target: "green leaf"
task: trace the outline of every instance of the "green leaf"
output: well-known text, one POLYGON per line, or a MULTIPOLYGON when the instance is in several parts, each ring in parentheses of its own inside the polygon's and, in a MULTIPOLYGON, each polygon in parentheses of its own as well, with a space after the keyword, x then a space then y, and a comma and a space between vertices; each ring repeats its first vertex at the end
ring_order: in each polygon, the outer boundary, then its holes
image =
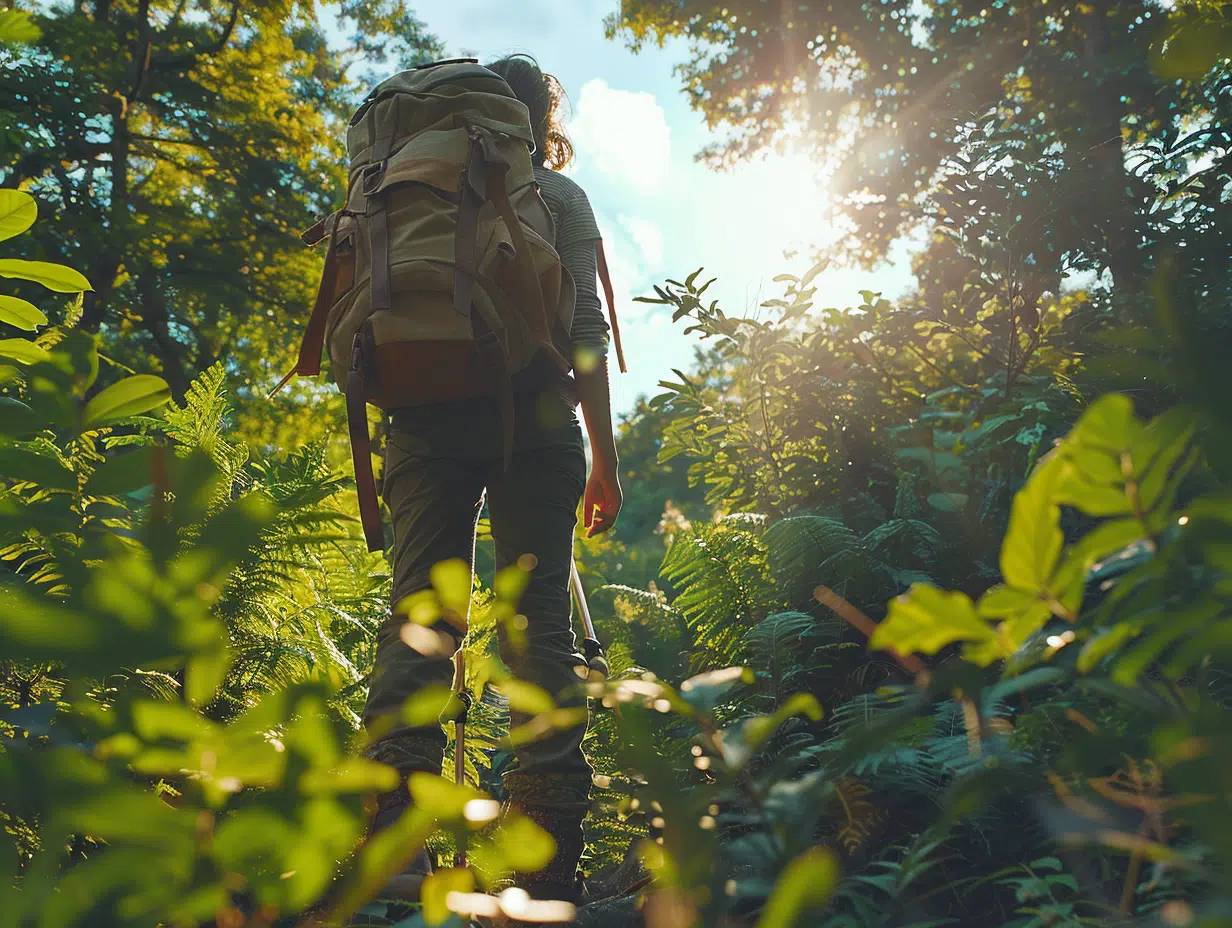
POLYGON ((31 340, 19 338, 0 340, 0 357, 8 357, 21 364, 32 365, 50 360, 50 354, 43 348, 31 340))
POLYGON ((33 197, 22 191, 7 189, 0 189, 0 241, 14 237, 28 230, 37 218, 37 203, 33 197))
POLYGON ((77 488, 77 475, 54 457, 37 453, 29 449, 10 446, 0 448, 0 476, 12 480, 26 481, 48 489, 73 490, 77 488))
POLYGON ((475 889, 475 880, 473 872, 465 869, 445 868, 428 874, 421 887, 420 897, 423 907, 423 915, 425 923, 430 926, 441 926, 449 920, 451 913, 446 903, 447 896, 452 892, 469 893, 475 889))
POLYGON ((1152 49, 1152 64, 1161 77, 1168 79, 1182 79, 1195 80, 1203 77, 1215 66, 1232 55, 1232 25, 1216 14, 1188 13, 1175 17, 1179 20, 1164 44, 1152 49))
POLYGON ((1140 630, 1134 623, 1122 622, 1101 630, 1084 645, 1078 657, 1077 668, 1081 673, 1087 673, 1097 665, 1104 657, 1118 650, 1127 642, 1136 636, 1140 630))
POLYGON ((100 427, 124 418, 144 413, 164 405, 172 398, 170 388, 162 378, 152 375, 133 375, 108 387, 87 402, 83 415, 83 426, 88 429, 100 427))
POLYGON ((452 690, 444 684, 432 684, 416 692, 405 701, 401 710, 401 718, 407 725, 418 728, 438 724, 442 713, 449 704, 452 696, 452 690))
POLYGON ((814 722, 820 721, 823 716, 823 710, 817 699, 810 693, 796 693, 789 697, 772 715, 758 715, 747 718, 739 730, 748 754, 755 752, 790 718, 804 716, 814 722))
POLYGON ((409 775, 408 788, 416 806, 430 811, 438 822, 446 822, 462 818, 465 807, 471 800, 486 798, 484 794, 468 785, 451 783, 440 776, 425 772, 416 772, 409 775))
POLYGON ((463 559, 453 558, 433 565, 430 572, 430 579, 442 605, 460 616, 466 616, 469 608, 473 580, 470 567, 463 559))
POLYGON ((1059 481, 1065 474, 1069 465, 1062 455, 1053 455, 1040 464, 1014 499, 1009 524, 1002 548, 1000 562, 1001 570, 1007 584, 1021 589, 1038 592, 1047 590, 1062 549, 1063 538, 1060 526, 1060 509, 1054 501, 1054 492, 1059 481))
POLYGON ((870 639, 869 646, 874 649, 891 649, 903 654, 918 652, 931 655, 954 641, 983 642, 996 638, 993 629, 977 615, 974 604, 968 595, 958 592, 945 592, 927 584, 916 584, 909 592, 891 600, 887 617, 878 625, 870 639))
POLYGON ((130 452, 113 456, 98 467, 88 479, 83 492, 91 496, 112 496, 130 493, 149 485, 153 482, 153 472, 155 449, 151 447, 143 447, 130 452))
POLYGON ((680 687, 680 694, 683 699, 697 710, 707 712, 713 710, 734 687, 742 683, 747 684, 754 682, 755 678, 753 671, 749 667, 733 666, 699 674, 684 681, 680 687))
POLYGON ((927 499, 928 503, 934 508, 944 512, 950 512, 961 511, 969 501, 969 495, 956 492, 936 492, 929 495, 927 499))
POLYGON ((789 928, 804 924, 802 917, 821 906, 831 897, 840 877, 840 867, 835 854, 827 848, 814 847, 792 860, 779 878, 757 924, 757 928, 789 928))
POLYGON ((1142 430, 1134 416, 1132 402, 1128 397, 1117 393, 1110 393, 1102 396, 1091 405, 1075 425, 1065 440, 1066 444, 1083 445, 1118 453, 1131 447, 1136 441, 1142 430))
POLYGON ((33 21, 29 12, 16 9, 0 10, 0 46, 32 43, 41 38, 42 34, 40 29, 33 21))
POLYGON ((550 834, 525 816, 515 814, 505 818, 492 836, 475 849, 474 856, 476 865, 483 871, 492 872, 511 870, 521 873, 531 873, 543 868, 552 858, 556 850, 556 842, 550 834))
POLYGON ((33 304, 27 301, 16 297, 5 295, 0 295, 0 321, 26 331, 35 331, 38 326, 47 324, 48 320, 45 314, 33 304))
POLYGON ((0 259, 0 276, 33 281, 41 284, 48 289, 58 292, 74 293, 93 289, 88 280, 77 271, 62 265, 46 262, 17 259, 0 259))
POLYGON ((509 701, 510 709, 530 715, 537 715, 550 712, 557 707, 548 693, 534 684, 514 678, 499 681, 496 687, 509 701))
POLYGON ((37 431, 41 423, 38 416, 32 408, 14 398, 6 396, 0 396, 0 435, 9 438, 20 438, 25 437, 37 431))

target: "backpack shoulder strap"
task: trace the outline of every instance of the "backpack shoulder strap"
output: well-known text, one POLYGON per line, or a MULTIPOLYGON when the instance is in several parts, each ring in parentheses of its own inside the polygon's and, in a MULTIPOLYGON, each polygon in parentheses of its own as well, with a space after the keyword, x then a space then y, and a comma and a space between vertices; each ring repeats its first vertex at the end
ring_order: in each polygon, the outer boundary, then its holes
POLYGON ((319 287, 311 315, 303 336, 295 365, 267 395, 267 399, 273 398, 295 375, 314 376, 320 372, 320 361, 328 312, 337 279, 337 260, 334 231, 340 212, 319 221, 302 235, 300 240, 312 247, 328 236, 329 240, 319 287))
POLYGON ((621 373, 628 373, 623 351, 614 301, 614 291, 601 239, 597 239, 595 245, 598 274, 606 297, 609 313, 610 324, 619 367, 621 373))

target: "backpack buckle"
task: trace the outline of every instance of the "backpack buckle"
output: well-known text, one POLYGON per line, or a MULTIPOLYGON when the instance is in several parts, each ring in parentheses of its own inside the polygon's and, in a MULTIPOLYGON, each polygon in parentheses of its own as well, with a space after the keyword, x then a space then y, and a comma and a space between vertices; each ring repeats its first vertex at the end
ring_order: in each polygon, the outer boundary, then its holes
POLYGON ((373 196, 383 180, 387 165, 387 159, 382 161, 370 164, 361 169, 360 180, 361 189, 365 196, 373 196))

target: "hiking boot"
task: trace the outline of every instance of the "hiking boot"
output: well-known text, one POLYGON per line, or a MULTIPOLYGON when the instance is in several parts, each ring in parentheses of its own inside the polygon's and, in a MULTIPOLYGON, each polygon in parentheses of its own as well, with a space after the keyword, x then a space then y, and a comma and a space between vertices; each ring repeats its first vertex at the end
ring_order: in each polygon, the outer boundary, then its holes
MULTIPOLYGON (((393 877, 384 885, 375 898, 379 900, 413 903, 418 902, 424 878, 435 869, 425 847, 417 852, 398 874, 393 877)), ((410 799, 403 789, 392 793, 384 794, 378 798, 377 810, 369 824, 367 840, 394 824, 410 807, 410 799)))

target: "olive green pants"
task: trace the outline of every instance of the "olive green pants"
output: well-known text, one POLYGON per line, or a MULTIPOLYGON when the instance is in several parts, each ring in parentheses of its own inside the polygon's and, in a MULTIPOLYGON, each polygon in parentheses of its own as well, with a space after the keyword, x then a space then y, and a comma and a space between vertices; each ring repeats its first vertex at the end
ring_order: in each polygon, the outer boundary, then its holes
MULTIPOLYGON (((577 508, 585 483, 585 461, 580 427, 572 405, 562 395, 552 392, 517 398, 512 466, 504 467, 500 416, 495 400, 470 400, 401 409, 391 413, 381 491, 393 519, 393 602, 430 587, 430 568, 440 561, 459 558, 474 564, 476 524, 486 496, 498 570, 530 553, 536 562, 518 606, 527 621, 522 647, 514 649, 502 634, 500 655, 515 675, 544 689, 562 706, 585 705, 579 684, 586 667, 571 627, 569 581, 577 508)), ((418 770, 440 772, 446 738, 441 726, 409 727, 398 718, 403 702, 426 685, 451 683, 452 665, 448 659, 427 657, 405 644, 399 635, 406 618, 393 614, 380 630, 364 721, 369 728, 382 719, 394 725, 366 753, 407 773, 418 770)), ((557 868, 573 872, 582 849, 581 822, 587 808, 592 771, 581 749, 585 723, 517 747, 515 763, 503 779, 510 800, 550 830, 558 843, 557 868)), ((511 722, 515 726, 528 720, 513 712, 511 722)))

